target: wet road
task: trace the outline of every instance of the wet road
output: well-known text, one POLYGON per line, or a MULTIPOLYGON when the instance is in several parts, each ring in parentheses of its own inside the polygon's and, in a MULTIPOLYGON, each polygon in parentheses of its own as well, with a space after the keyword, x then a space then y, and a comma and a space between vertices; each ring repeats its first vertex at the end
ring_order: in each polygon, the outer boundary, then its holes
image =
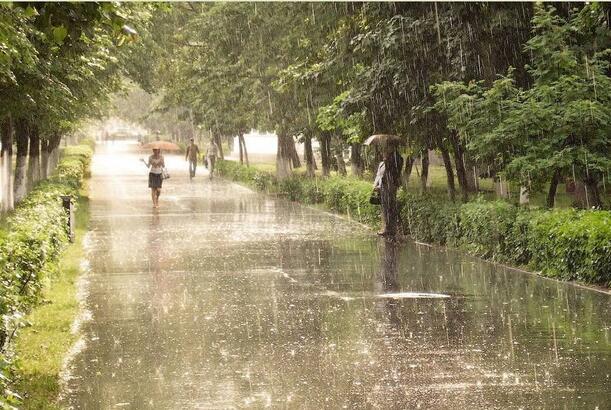
POLYGON ((335 216, 251 192, 243 187, 219 180, 210 181, 201 173, 190 183, 184 161, 169 158, 172 178, 165 183, 158 212, 151 208, 145 170, 130 145, 99 146, 94 160, 91 187, 91 233, 87 240, 89 269, 83 280, 83 302, 86 309, 80 328, 82 338, 70 363, 63 398, 64 406, 82 409, 312 408, 607 408, 611 402, 611 355, 610 324, 611 296, 503 268, 452 252, 409 243, 398 246, 378 238, 361 226, 335 216))

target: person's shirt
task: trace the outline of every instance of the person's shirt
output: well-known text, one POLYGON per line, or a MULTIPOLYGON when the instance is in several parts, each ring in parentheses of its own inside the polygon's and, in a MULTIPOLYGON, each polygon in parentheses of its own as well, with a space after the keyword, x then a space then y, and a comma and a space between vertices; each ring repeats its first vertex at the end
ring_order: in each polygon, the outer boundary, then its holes
POLYGON ((374 189, 378 189, 382 188, 382 183, 385 170, 385 164, 383 160, 379 165, 377 171, 374 181, 374 189))
POLYGON ((159 155, 158 157, 151 155, 148 160, 148 164, 150 168, 150 173, 157 174, 161 174, 162 172, 163 167, 165 166, 164 159, 163 155, 159 155))
POLYGON ((207 156, 210 157, 216 157, 218 154, 218 148, 216 144, 215 143, 211 143, 208 148, 207 152, 207 156))
POLYGON ((197 145, 193 143, 194 144, 190 144, 187 148, 186 157, 192 161, 196 161, 199 153, 199 149, 197 145))
POLYGON ((401 179, 401 170, 403 167, 403 157, 396 151, 378 165, 378 171, 374 183, 374 188, 380 188, 395 189, 399 187, 401 179))

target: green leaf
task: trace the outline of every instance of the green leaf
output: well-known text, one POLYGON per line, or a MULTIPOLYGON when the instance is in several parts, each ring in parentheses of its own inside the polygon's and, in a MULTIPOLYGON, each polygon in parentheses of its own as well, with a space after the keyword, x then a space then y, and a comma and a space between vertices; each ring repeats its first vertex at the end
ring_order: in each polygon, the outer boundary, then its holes
POLYGON ((62 25, 61 26, 55 27, 52 30, 53 38, 55 42, 59 44, 63 43, 63 42, 66 37, 68 33, 67 29, 62 25))
POLYGON ((35 8, 30 6, 29 6, 25 9, 24 14, 24 16, 27 18, 32 18, 30 17, 38 16, 39 14, 35 8))

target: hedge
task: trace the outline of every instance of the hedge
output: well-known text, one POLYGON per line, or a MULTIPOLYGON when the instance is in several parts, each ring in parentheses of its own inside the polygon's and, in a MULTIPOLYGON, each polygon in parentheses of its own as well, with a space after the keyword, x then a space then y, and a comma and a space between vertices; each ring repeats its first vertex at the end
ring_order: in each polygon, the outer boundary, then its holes
POLYGON ((76 197, 89 166, 93 152, 89 144, 79 146, 67 147, 54 175, 36 186, 6 219, 5 230, 0 233, 0 313, 2 320, 0 327, 0 386, 3 390, 0 407, 11 407, 18 403, 18 398, 9 388, 10 372, 12 360, 10 349, 10 343, 19 328, 24 325, 23 320, 24 314, 40 301, 42 288, 56 272, 58 258, 68 242, 67 216, 59 196, 66 195, 76 197))
POLYGON ((400 191, 399 196, 399 201, 401 205, 401 219, 404 232, 410 234, 414 240, 425 242, 451 246, 457 246, 460 238, 460 226, 459 222, 460 210, 460 206, 450 202, 445 202, 432 196, 426 196, 410 194, 400 191))
POLYGON ((222 176, 245 184, 260 191, 272 194, 278 194, 286 197, 291 200, 309 204, 322 204, 331 210, 346 214, 360 222, 376 226, 380 224, 380 207, 369 204, 369 198, 371 194, 371 183, 360 179, 347 177, 309 178, 303 175, 296 175, 280 181, 270 172, 258 170, 256 168, 243 166, 234 161, 218 161, 217 169, 222 176))
POLYGON ((611 285, 611 211, 590 211, 562 210, 542 213, 532 220, 530 231, 530 250, 532 255, 531 264, 545 274, 565 279, 578 279, 587 282, 611 285))
MULTIPOLYGON (((547 210, 522 208, 504 201, 492 201, 480 199, 465 203, 453 203, 444 197, 406 193, 401 190, 399 196, 403 231, 415 240, 456 247, 479 257, 520 266, 526 266, 546 276, 567 280, 574 280, 611 286, 611 212, 603 210, 547 210)), ((332 210, 347 214, 358 221, 376 226, 380 223, 380 208, 369 204, 368 200, 371 193, 371 183, 350 177, 308 178, 302 175, 296 175, 279 182, 271 173, 243 166, 234 161, 219 161, 218 171, 224 176, 262 191, 284 195, 291 200, 311 204, 321 204, 332 210)))

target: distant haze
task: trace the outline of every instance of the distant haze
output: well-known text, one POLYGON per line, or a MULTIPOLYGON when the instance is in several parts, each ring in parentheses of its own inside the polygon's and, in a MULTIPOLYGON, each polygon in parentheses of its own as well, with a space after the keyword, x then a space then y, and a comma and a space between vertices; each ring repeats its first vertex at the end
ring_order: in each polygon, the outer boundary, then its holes
MULTIPOLYGON (((276 155, 277 149, 277 137, 275 133, 263 133, 256 130, 253 130, 245 135, 246 147, 249 155, 276 155)), ((230 156, 239 156, 239 146, 237 136, 234 139, 233 150, 230 156)), ((296 143, 296 148, 299 155, 303 156, 303 143, 296 143)), ((319 147, 318 142, 314 140, 312 145, 315 150, 319 147)))

